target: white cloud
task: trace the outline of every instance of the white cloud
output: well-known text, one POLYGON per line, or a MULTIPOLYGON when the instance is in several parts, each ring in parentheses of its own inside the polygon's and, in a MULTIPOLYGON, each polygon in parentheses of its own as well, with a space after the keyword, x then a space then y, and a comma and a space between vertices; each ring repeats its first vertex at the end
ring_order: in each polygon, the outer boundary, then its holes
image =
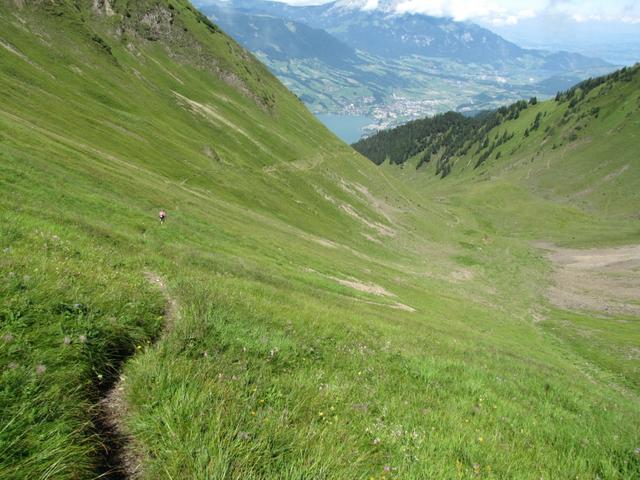
MULTIPOLYGON (((640 0, 450 0, 339 0, 339 3, 346 3, 353 7, 367 10, 382 9, 399 13, 419 13, 435 16, 451 17, 458 21, 471 20, 478 20, 497 25, 513 25, 524 19, 545 15, 557 15, 577 22, 596 21, 616 21, 628 23, 640 23, 640 0)), ((295 5, 322 4, 332 0, 280 0, 295 5)))
POLYGON ((640 3, 636 0, 611 0, 607 1, 597 0, 585 0, 581 1, 569 0, 558 0, 554 1, 550 1, 545 13, 555 14, 571 18, 577 22, 582 22, 593 21, 597 22, 608 21, 616 21, 628 23, 636 23, 640 22, 640 3))
POLYGON ((365 4, 362 8, 362 10, 366 11, 375 10, 379 7, 379 1, 377 0, 367 0, 365 4))
POLYGON ((447 16, 459 21, 472 20, 481 20, 498 25, 515 24, 521 20, 535 16, 537 12, 527 6, 534 2, 487 0, 466 1, 462 0, 401 0, 396 6, 395 10, 399 13, 421 13, 434 16, 447 16))

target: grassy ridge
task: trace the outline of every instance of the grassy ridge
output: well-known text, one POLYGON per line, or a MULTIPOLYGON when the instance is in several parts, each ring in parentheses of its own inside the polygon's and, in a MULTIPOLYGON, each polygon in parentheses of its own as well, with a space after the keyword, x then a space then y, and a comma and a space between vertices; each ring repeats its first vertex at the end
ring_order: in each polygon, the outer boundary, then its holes
MULTIPOLYGON (((435 174, 445 178, 457 166, 472 164, 475 169, 491 159, 498 160, 503 154, 510 164, 511 158, 523 148, 540 155, 546 150, 545 143, 550 142, 553 150, 561 146, 576 142, 580 137, 589 137, 587 131, 593 129, 597 131, 605 124, 622 128, 632 123, 631 118, 638 108, 633 102, 637 95, 640 66, 626 67, 611 74, 587 80, 566 91, 557 94, 554 102, 545 102, 539 106, 537 99, 533 97, 527 102, 522 100, 511 105, 470 118, 453 112, 413 121, 399 127, 377 133, 354 144, 354 148, 378 165, 388 160, 391 164, 403 164, 416 156, 412 163, 418 168, 431 162, 435 167, 435 174), (626 119, 613 114, 621 105, 628 115, 626 119), (626 93, 632 101, 628 104, 622 101, 626 93), (609 95, 613 88, 619 93, 609 95), (543 144, 535 143, 542 138, 543 144), (599 122, 601 108, 603 116, 599 122), (521 113, 525 118, 520 120, 521 113)), ((618 140, 628 141, 628 135, 618 135, 618 140)), ((601 148, 608 148, 608 142, 600 142, 601 148)), ((559 183, 553 179, 554 186, 559 183)))
MULTIPOLYGON (((0 139, 2 254, 0 475, 4 478, 91 478, 98 461, 99 441, 93 435, 91 403, 122 357, 138 349, 123 371, 128 409, 124 417, 148 478, 541 478, 634 478, 640 470, 637 456, 639 407, 636 371, 616 372, 616 365, 590 361, 550 329, 531 321, 538 311, 546 312, 544 297, 549 266, 528 240, 545 237, 567 242, 575 235, 589 242, 637 239, 637 226, 624 218, 605 218, 598 203, 591 211, 533 193, 513 172, 496 182, 476 182, 461 175, 424 191, 423 177, 403 178, 407 170, 379 169, 338 141, 261 67, 222 34, 214 32, 181 2, 172 2, 176 24, 160 35, 120 34, 118 27, 170 3, 114 2, 114 17, 56 2, 56 15, 39 9, 1 8, 0 139), (180 319, 158 344, 149 343, 159 332, 163 297, 143 280, 145 270, 163 275, 180 307, 180 319), (220 60, 217 69, 188 54, 196 44, 220 60), (162 206, 170 212, 167 224, 161 227, 154 216, 162 206)), ((532 187, 557 195, 541 183, 532 187)))

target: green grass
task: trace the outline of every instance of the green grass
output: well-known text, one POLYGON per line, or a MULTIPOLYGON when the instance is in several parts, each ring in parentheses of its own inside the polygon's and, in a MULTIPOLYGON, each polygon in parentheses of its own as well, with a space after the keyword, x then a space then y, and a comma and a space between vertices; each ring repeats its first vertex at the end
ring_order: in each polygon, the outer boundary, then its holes
MULTIPOLYGON (((617 355, 617 345, 638 345, 638 323, 612 321, 596 346, 554 328, 563 318, 583 328, 600 328, 567 312, 553 312, 544 302, 550 266, 531 240, 582 244, 637 243, 639 227, 632 220, 637 162, 632 164, 624 183, 607 204, 588 194, 589 206, 568 199, 549 174, 526 178, 526 169, 508 160, 438 181, 409 169, 377 168, 333 137, 262 67, 221 33, 212 33, 187 10, 185 2, 172 1, 177 16, 169 36, 155 41, 114 33, 127 7, 133 18, 150 8, 151 2, 116 2, 118 15, 105 19, 58 1, 55 14, 30 8, 0 8, 0 36, 18 55, 0 44, 0 275, 0 377, 0 478, 95 478, 100 459, 92 406, 124 358, 137 351, 122 367, 127 407, 124 420, 143 462, 143 478, 345 478, 635 478, 639 475, 640 411, 635 364, 617 355), (157 342, 164 298, 143 276, 149 270, 162 276, 179 305, 179 319, 157 342), (395 296, 382 296, 349 287, 344 281, 379 285, 395 296), (219 68, 235 73, 235 81, 202 63, 202 58, 219 58, 219 68), (155 219, 161 206, 170 213, 164 226, 155 219), (247 90, 272 99, 267 109, 247 90), (113 54, 89 39, 98 33, 113 54), (533 322, 539 311, 549 316, 548 322, 533 322)), ((566 175, 579 170, 569 150, 557 169, 566 175)))
POLYGON ((60 478, 72 470, 81 476, 92 477, 93 465, 85 459, 96 454, 98 446, 91 424, 91 404, 97 400, 101 389, 112 381, 122 360, 135 352, 137 346, 149 341, 158 330, 162 317, 162 302, 143 279, 132 271, 131 259, 120 256, 118 249, 89 243, 70 228, 20 215, 4 213, 1 217, 2 256, 0 262, 3 279, 0 289, 2 299, 0 354, 3 361, 2 386, 0 401, 3 422, 0 432, 0 455, 3 459, 0 471, 2 478, 60 478))

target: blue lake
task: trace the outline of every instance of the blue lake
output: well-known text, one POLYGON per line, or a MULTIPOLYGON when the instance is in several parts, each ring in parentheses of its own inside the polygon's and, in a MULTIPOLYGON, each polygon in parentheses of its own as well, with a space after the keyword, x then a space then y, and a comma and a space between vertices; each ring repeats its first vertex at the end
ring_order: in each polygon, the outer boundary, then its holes
POLYGON ((347 143, 351 144, 357 141, 362 137, 362 128, 375 122, 373 119, 365 116, 349 115, 323 114, 316 114, 316 117, 328 128, 340 138, 347 143))

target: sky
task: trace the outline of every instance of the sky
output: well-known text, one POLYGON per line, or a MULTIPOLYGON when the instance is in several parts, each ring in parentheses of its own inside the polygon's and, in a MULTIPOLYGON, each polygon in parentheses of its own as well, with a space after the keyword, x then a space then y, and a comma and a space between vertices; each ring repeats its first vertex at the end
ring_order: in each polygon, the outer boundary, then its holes
MULTIPOLYGON (((460 21, 469 20, 498 25, 513 25, 522 20, 539 17, 558 16, 575 22, 600 21, 640 24, 640 0, 634 0, 391 0, 351 0, 362 5, 367 9, 374 9, 389 3, 395 4, 395 10, 399 13, 420 13, 436 16, 448 16, 460 21)), ((330 0, 283 0, 287 3, 294 5, 305 5, 326 3, 330 0)))

